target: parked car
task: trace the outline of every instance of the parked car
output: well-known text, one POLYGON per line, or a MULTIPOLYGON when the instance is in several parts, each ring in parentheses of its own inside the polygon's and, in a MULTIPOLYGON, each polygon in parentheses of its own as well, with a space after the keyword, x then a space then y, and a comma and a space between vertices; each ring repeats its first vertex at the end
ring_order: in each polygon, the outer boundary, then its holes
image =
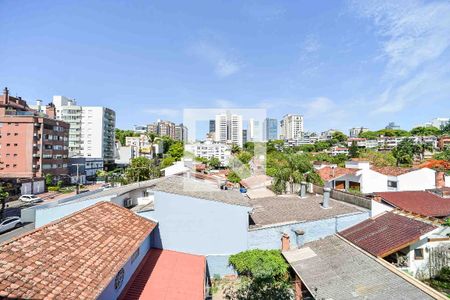
POLYGON ((14 228, 18 228, 18 227, 22 226, 22 222, 20 217, 16 216, 12 217, 8 217, 0 222, 0 233, 7 231, 14 228))
POLYGON ((28 195, 23 195, 19 197, 19 200, 26 203, 36 203, 43 202, 43 199, 40 198, 35 195, 30 194, 28 195))

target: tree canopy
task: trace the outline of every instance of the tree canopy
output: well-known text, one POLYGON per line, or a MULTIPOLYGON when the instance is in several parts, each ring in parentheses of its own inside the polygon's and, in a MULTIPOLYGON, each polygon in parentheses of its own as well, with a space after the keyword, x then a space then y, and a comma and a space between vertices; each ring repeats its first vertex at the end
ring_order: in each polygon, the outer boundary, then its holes
POLYGON ((126 139, 126 137, 137 137, 141 135, 137 133, 132 130, 123 130, 116 128, 115 131, 115 138, 120 141, 121 145, 125 145, 126 139))

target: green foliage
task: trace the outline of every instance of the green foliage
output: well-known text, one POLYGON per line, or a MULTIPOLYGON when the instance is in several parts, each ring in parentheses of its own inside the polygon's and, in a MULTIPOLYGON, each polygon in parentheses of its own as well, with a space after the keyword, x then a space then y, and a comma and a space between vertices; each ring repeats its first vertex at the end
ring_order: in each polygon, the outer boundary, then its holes
POLYGON ((229 263, 236 271, 241 276, 246 276, 254 278, 267 278, 282 279, 286 277, 289 266, 281 254, 279 250, 268 250, 254 249, 241 252, 230 256, 229 259, 229 263))
POLYGON ((9 193, 5 191, 5 189, 4 187, 0 185, 0 200, 1 204, 0 211, 0 220, 2 220, 5 216, 5 211, 6 201, 9 196, 9 193))
POLYGON ((204 164, 208 164, 208 160, 207 158, 199 157, 195 157, 195 160, 204 164))
POLYGON ((166 157, 162 160, 160 167, 162 168, 165 168, 171 166, 176 161, 174 157, 170 156, 168 156, 166 157))
POLYGON ((253 156, 250 152, 244 151, 243 151, 239 153, 238 152, 237 157, 242 163, 247 164, 249 163, 253 156))
POLYGON ((447 123, 447 124, 441 127, 441 133, 444 134, 450 134, 450 122, 447 123))
POLYGON ((183 157, 184 151, 184 146, 182 142, 180 142, 176 141, 178 142, 173 142, 170 146, 167 153, 168 153, 168 155, 172 157, 177 161, 178 161, 183 157))
POLYGON ((283 151, 284 149, 284 141, 282 140, 271 140, 273 141, 268 141, 266 145, 267 147, 267 153, 270 153, 279 151, 283 151))
POLYGON ((232 171, 227 175, 227 180, 233 183, 238 183, 242 180, 241 179, 236 172, 232 171))
POLYGON ((131 130, 123 130, 116 128, 115 131, 115 138, 120 141, 121 145, 125 145, 126 139, 126 137, 136 137, 140 136, 139 134, 131 130))
POLYGON ((238 145, 234 144, 233 144, 231 148, 231 152, 232 154, 236 154, 240 152, 241 150, 241 149, 238 145))
POLYGON ((380 152, 368 149, 365 150, 360 152, 359 156, 360 158, 368 160, 372 165, 379 167, 391 166, 395 166, 396 164, 396 159, 391 152, 380 152))
POLYGON ((356 141, 352 141, 351 146, 349 148, 349 155, 351 158, 355 158, 359 157, 359 146, 358 148, 357 143, 356 141))
POLYGON ((54 176, 51 174, 46 174, 45 177, 45 182, 46 186, 49 186, 53 184, 54 176))
POLYGON ((374 140, 378 138, 379 136, 379 134, 375 131, 367 131, 365 132, 361 132, 359 135, 360 138, 365 138, 369 140, 374 140))
POLYGON ((292 287, 289 282, 289 275, 288 270, 289 266, 278 250, 265 250, 256 249, 246 251, 230 256, 229 260, 229 264, 235 268, 239 276, 238 284, 232 285, 225 289, 225 294, 227 299, 252 300, 265 300, 278 299, 283 300, 292 299, 293 295, 292 287))
POLYGON ((250 152, 254 152, 255 144, 254 142, 246 142, 244 145, 243 149, 246 151, 250 152))
POLYGON ((332 139, 333 139, 340 143, 345 142, 348 138, 345 134, 339 131, 335 131, 332 135, 332 139))
POLYGON ((396 164, 397 166, 402 165, 411 165, 413 160, 413 157, 415 153, 415 146, 412 139, 405 139, 398 143, 398 145, 392 151, 393 156, 396 158, 396 164))
POLYGON ((300 152, 312 152, 316 150, 316 147, 312 144, 305 144, 307 145, 302 145, 294 147, 294 151, 298 152, 302 151, 300 152))
POLYGON ((439 160, 445 160, 450 161, 450 149, 445 149, 445 150, 439 153, 437 153, 432 157, 439 160))
POLYGON ((415 127, 410 131, 411 135, 420 136, 438 136, 441 132, 438 128, 434 127, 415 127))
POLYGON ((306 176, 307 173, 311 173, 315 172, 308 155, 302 154, 284 154, 279 157, 280 163, 275 172, 274 176, 274 190, 279 193, 286 192, 286 185, 288 184, 290 187, 290 192, 294 194, 294 184, 299 183, 304 180, 316 178, 312 176, 306 176))
POLYGON ((319 141, 314 144, 315 150, 315 151, 320 152, 324 150, 325 150, 329 149, 332 145, 331 141, 319 141))
POLYGON ((125 171, 125 177, 128 182, 136 182, 160 177, 160 171, 154 160, 144 157, 138 157, 133 159, 132 159, 130 164, 125 171))
POLYGON ((209 167, 213 169, 217 169, 220 168, 221 164, 220 160, 216 157, 212 157, 211 159, 207 160, 207 163, 209 167))
POLYGON ((157 137, 155 137, 155 141, 154 142, 161 140, 162 144, 162 150, 163 154, 166 154, 169 150, 172 144, 176 142, 175 141, 169 137, 165 136, 161 138, 157 137))
POLYGON ((56 186, 49 186, 47 187, 48 191, 59 191, 60 187, 56 186))
POLYGON ((436 276, 431 280, 429 280, 430 286, 438 290, 447 294, 447 297, 450 297, 450 267, 447 266, 442 268, 439 272, 437 276, 436 276))

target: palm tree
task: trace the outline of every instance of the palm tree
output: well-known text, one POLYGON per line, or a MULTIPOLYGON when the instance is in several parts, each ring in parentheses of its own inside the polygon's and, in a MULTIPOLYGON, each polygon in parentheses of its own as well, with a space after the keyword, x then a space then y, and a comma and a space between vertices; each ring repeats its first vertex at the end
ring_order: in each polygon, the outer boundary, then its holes
POLYGON ((418 158, 422 161, 424 158, 425 152, 428 151, 433 151, 433 147, 431 143, 428 143, 424 142, 423 137, 419 143, 415 145, 414 149, 414 153, 420 157, 418 158))
POLYGON ((299 183, 304 180, 311 177, 304 175, 310 172, 314 172, 311 164, 307 157, 303 155, 295 154, 284 155, 284 164, 283 161, 280 165, 280 168, 276 172, 274 178, 274 185, 276 190, 280 192, 286 192, 286 185, 289 185, 290 189, 290 193, 294 193, 294 184, 299 183))

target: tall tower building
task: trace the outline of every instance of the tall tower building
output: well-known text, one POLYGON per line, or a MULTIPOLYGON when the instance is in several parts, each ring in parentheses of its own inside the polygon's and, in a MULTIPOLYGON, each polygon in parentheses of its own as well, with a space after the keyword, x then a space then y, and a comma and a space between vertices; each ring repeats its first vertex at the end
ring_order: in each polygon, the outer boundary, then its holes
POLYGON ((299 115, 286 114, 283 118, 281 122, 281 134, 283 139, 290 140, 296 140, 300 139, 304 130, 303 116, 299 115))
POLYGON ((225 143, 230 143, 235 144, 242 147, 243 143, 242 134, 242 115, 231 114, 230 112, 225 113, 227 114, 222 114, 216 115, 215 126, 215 141, 225 143))
POLYGON ((271 118, 267 118, 264 120, 263 129, 263 139, 266 141, 272 140, 276 140, 278 137, 278 123, 277 119, 271 118))

